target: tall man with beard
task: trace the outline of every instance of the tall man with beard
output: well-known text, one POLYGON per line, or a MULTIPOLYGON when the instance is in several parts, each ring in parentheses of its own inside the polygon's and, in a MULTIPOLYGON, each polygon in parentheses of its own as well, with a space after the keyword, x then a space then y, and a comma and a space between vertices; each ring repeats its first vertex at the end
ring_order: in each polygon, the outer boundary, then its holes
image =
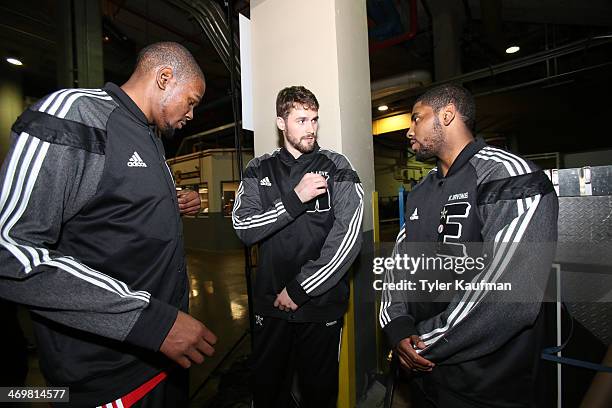
POLYGON ((339 351, 343 323, 342 318, 348 306, 349 288, 347 271, 360 249, 363 205, 363 191, 358 176, 344 155, 318 147, 317 140, 319 102, 313 93, 299 85, 280 90, 276 100, 277 126, 283 135, 284 146, 271 153, 255 158, 248 164, 238 191, 233 212, 233 225, 238 235, 247 246, 259 243, 259 263, 254 288, 255 329, 253 334, 254 346, 252 357, 252 386, 256 408, 290 407, 290 391, 295 373, 300 392, 301 406, 317 408, 336 407, 339 351))
MULTIPOLYGON (((486 144, 473 136, 475 105, 471 94, 461 86, 449 84, 433 88, 417 99, 412 111, 412 123, 407 135, 418 161, 436 157, 438 165, 407 196, 405 224, 398 235, 395 250, 397 254, 417 257, 422 254, 414 249, 426 242, 440 259, 469 262, 480 259, 482 267, 467 270, 456 267, 451 273, 453 281, 493 285, 509 282, 512 290, 500 291, 460 286, 446 301, 428 302, 417 300, 414 293, 386 290, 382 296, 380 322, 403 367, 416 375, 412 387, 415 397, 414 406, 421 408, 498 407, 535 407, 535 381, 543 337, 543 325, 541 301, 553 258, 557 231, 558 201, 551 182, 541 170, 521 157, 486 144)), ((389 269, 385 276, 385 282, 398 282, 407 277, 406 271, 389 269)), ((440 271, 420 270, 414 271, 416 279, 430 279, 440 271)))
POLYGON ((188 315, 188 290, 180 214, 198 211, 198 199, 191 194, 177 197, 172 177, 165 161, 163 146, 158 134, 169 135, 193 118, 193 110, 204 94, 205 85, 203 73, 188 50, 175 42, 151 44, 140 52, 135 70, 129 80, 120 87, 109 82, 103 89, 64 89, 47 96, 26 110, 12 127, 12 146, 1 170, 0 223, 0 297, 26 305, 32 311, 42 371, 49 386, 69 386, 70 406, 182 407, 188 404, 187 368, 193 363, 202 363, 205 355, 212 355, 216 337, 202 323, 188 315))

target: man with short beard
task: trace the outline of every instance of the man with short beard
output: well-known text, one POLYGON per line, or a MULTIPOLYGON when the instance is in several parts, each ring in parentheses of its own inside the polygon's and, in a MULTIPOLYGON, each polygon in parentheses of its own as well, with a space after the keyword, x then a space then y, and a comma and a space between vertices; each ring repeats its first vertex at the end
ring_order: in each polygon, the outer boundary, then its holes
MULTIPOLYGON (((417 99, 412 111, 412 123, 407 135, 418 161, 436 157, 437 165, 407 196, 405 218, 406 222, 398 234, 394 253, 415 257, 422 254, 416 247, 430 251, 439 259, 448 260, 481 261, 480 267, 469 270, 455 266, 450 280, 492 285, 509 282, 511 291, 468 289, 452 291, 448 298, 427 302, 419 294, 386 290, 382 295, 380 322, 402 367, 412 374, 413 406, 418 408, 535 407, 535 387, 544 331, 541 302, 553 258, 557 231, 558 201, 552 184, 545 174, 532 163, 507 151, 486 145, 483 140, 474 138, 475 103, 470 93, 461 86, 449 84, 433 88, 417 99)), ((390 269, 385 273, 385 282, 399 282, 406 277, 406 271, 390 269)), ((440 270, 413 271, 416 279, 434 279, 440 270)))
POLYGON ((45 97, 26 110, 13 126, 11 148, 0 172, 2 191, 0 201, 0 297, 26 305, 32 312, 41 369, 49 386, 69 388, 70 403, 61 406, 183 407, 188 405, 188 381, 186 368, 213 354, 216 337, 202 323, 187 314, 189 295, 180 214, 191 214, 199 210, 199 199, 191 194, 177 196, 158 133, 169 135, 193 118, 193 110, 204 94, 205 84, 203 73, 187 49, 177 43, 163 42, 149 45, 139 53, 135 69, 128 81, 120 87, 110 82, 102 89, 63 89, 45 97))
POLYGON ((349 288, 347 271, 360 249, 363 205, 363 191, 358 176, 344 155, 318 147, 317 140, 319 102, 313 93, 300 85, 280 90, 276 100, 277 126, 283 135, 284 146, 271 153, 255 158, 248 164, 238 191, 233 212, 233 224, 237 234, 246 245, 259 244, 259 262, 254 288, 255 327, 253 335, 254 345, 252 356, 252 389, 256 408, 285 408, 290 406, 290 392, 295 373, 302 407, 324 408, 336 406, 338 378, 338 362, 344 313, 348 307, 349 288))

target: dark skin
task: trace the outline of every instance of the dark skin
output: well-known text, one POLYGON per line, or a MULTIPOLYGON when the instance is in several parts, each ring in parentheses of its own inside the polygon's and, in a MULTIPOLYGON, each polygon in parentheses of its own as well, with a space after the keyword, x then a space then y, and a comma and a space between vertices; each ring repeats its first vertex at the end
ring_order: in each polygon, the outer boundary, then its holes
POLYGON ((196 216, 200 212, 201 202, 198 192, 191 190, 181 190, 177 191, 177 195, 180 213, 182 215, 196 216))
MULTIPOLYGON (((205 91, 205 84, 203 78, 197 77, 178 80, 172 67, 166 66, 160 66, 147 72, 136 70, 125 84, 121 87, 144 113, 150 123, 156 125, 163 133, 169 131, 182 128, 187 122, 193 118, 193 110, 201 100, 205 91)), ((182 311, 178 311, 177 318, 163 342, 159 351, 184 368, 188 368, 193 364, 201 364, 207 356, 212 356, 217 338, 204 324, 182 311)), ((198 193, 194 191, 186 190, 182 192, 177 192, 180 213, 184 215, 195 215, 200 209, 200 199, 198 193)))
MULTIPOLYGON (((445 176, 462 149, 474 140, 472 133, 464 124, 454 104, 449 104, 442 108, 436 113, 431 106, 418 102, 413 106, 411 126, 407 134, 411 148, 422 158, 437 157, 442 176, 445 176)), ((423 350, 427 347, 416 333, 401 340, 396 346, 395 351, 401 365, 404 369, 412 371, 429 372, 435 367, 435 363, 420 356, 417 350, 423 350)))

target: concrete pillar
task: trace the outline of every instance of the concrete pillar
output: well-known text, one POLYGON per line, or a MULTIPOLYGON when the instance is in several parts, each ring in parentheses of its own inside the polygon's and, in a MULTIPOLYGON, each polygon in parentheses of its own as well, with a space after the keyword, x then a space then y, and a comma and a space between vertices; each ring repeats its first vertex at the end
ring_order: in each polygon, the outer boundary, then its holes
POLYGON ((364 188, 364 242, 361 256, 353 265, 352 304, 346 317, 341 356, 339 408, 354 407, 356 399, 364 391, 366 374, 376 369, 376 331, 371 281, 372 275, 371 260, 364 254, 372 254, 372 192, 374 188, 374 179, 369 62, 366 9, 365 0, 251 0, 251 8, 254 138, 255 156, 271 151, 280 145, 275 123, 275 101, 278 91, 286 86, 303 85, 315 94, 320 104, 319 143, 322 147, 340 152, 347 156, 358 173, 364 188))
POLYGON ((58 60, 58 87, 100 88, 104 83, 104 71, 102 41, 102 19, 101 8, 99 0, 62 0, 58 2, 60 24, 58 47, 60 54, 58 60))
POLYGON ((23 110, 23 96, 20 73, 15 72, 21 68, 11 66, 2 69, 0 72, 0 164, 4 161, 10 145, 10 131, 11 127, 23 110))
POLYGON ((433 36, 434 60, 435 76, 434 80, 439 81, 451 78, 461 74, 461 57, 460 40, 463 30, 465 18, 465 12, 463 8, 463 2, 454 0, 430 0, 428 3, 432 14, 433 36))
POLYGON ((374 182, 368 42, 365 0, 253 0, 251 6, 255 155, 258 156, 279 147, 279 140, 275 123, 275 101, 278 91, 286 86, 302 85, 313 91, 320 103, 319 145, 342 153, 347 156, 359 174, 365 190, 364 231, 372 230, 371 198, 374 182))

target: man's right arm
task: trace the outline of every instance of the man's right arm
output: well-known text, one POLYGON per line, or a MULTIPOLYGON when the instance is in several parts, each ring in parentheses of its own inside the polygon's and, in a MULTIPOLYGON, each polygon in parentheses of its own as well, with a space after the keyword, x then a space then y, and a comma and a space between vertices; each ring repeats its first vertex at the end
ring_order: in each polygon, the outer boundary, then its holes
POLYGON ((256 158, 250 162, 244 172, 243 178, 238 189, 232 214, 233 226, 239 238, 248 246, 255 244, 283 228, 305 212, 307 207, 301 200, 296 191, 291 190, 277 199, 268 207, 263 208, 259 190, 260 182, 258 175, 260 159, 256 158))
POLYGON ((13 143, 0 171, 0 266, 0 297, 23 304, 35 313, 61 324, 108 338, 126 342, 157 352, 172 332, 179 313, 177 309, 151 297, 150 293, 131 289, 125 283, 92 268, 69 254, 64 254, 56 250, 63 223, 76 215, 95 193, 104 167, 104 156, 71 146, 61 145, 24 133, 12 133, 13 143))

